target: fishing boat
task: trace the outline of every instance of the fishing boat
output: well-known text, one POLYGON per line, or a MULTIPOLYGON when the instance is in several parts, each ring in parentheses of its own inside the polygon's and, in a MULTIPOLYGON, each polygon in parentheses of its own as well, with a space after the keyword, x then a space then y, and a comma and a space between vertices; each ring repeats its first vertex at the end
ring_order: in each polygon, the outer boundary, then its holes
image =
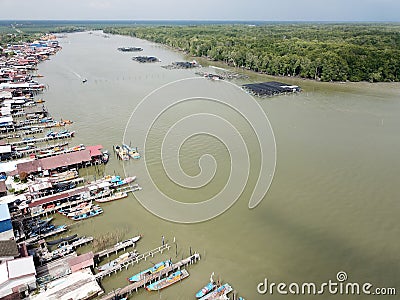
POLYGON ((137 52, 142 51, 144 50, 140 47, 120 47, 116 49, 122 52, 137 52))
POLYGON ((203 297, 207 294, 214 290, 217 286, 213 278, 214 274, 214 272, 212 272, 209 283, 196 293, 196 298, 198 298, 198 299, 203 297))
POLYGON ((162 270, 167 267, 172 265, 172 263, 170 260, 166 260, 156 264, 152 267, 141 272, 127 279, 131 282, 135 282, 139 281, 147 276, 158 272, 162 270))
POLYGON ((216 282, 210 282, 206 285, 200 290, 196 293, 196 298, 200 299, 215 289, 218 286, 214 283, 216 282))
POLYGON ((149 291, 158 291, 169 286, 182 280, 188 277, 189 275, 188 271, 184 269, 183 270, 179 270, 173 273, 167 277, 158 281, 155 282, 145 287, 149 291))
POLYGON ((50 241, 46 241, 47 244, 50 245, 56 245, 61 243, 62 242, 68 242, 77 238, 78 235, 77 234, 73 234, 75 235, 65 237, 58 239, 50 241))
POLYGON ((226 283, 227 284, 222 285, 212 292, 205 295, 204 297, 200 298, 200 300, 213 300, 220 299, 225 296, 233 290, 231 286, 230 285, 226 283))
POLYGON ((120 176, 113 176, 115 177, 111 178, 111 183, 112 183, 111 187, 116 188, 116 187, 120 187, 124 185, 128 184, 136 180, 136 176, 128 177, 124 178, 126 179, 121 179, 120 176))
POLYGON ((109 160, 109 155, 108 151, 103 151, 102 153, 102 157, 101 159, 104 164, 106 164, 109 160))
POLYGON ((92 206, 92 202, 84 202, 74 207, 70 208, 59 209, 58 212, 63 215, 68 217, 72 217, 85 209, 90 209, 92 206))
POLYGON ((127 151, 129 157, 135 159, 140 159, 141 157, 138 151, 137 152, 137 148, 133 148, 125 144, 123 144, 122 147, 124 149, 127 151))
POLYGON ((132 252, 125 253, 121 255, 117 258, 101 266, 97 267, 97 269, 101 272, 110 269, 131 259, 137 256, 137 252, 136 251, 132 251, 132 252))
POLYGON ((114 149, 117 155, 121 160, 125 160, 125 161, 129 160, 129 155, 127 150, 122 147, 118 145, 116 145, 115 144, 114 149))
POLYGON ((122 244, 129 243, 127 242, 131 243, 135 243, 140 240, 140 239, 142 236, 143 235, 140 235, 136 236, 130 239, 120 242, 116 243, 115 246, 116 247, 122 244))
POLYGON ((110 196, 109 197, 96 199, 95 201, 101 203, 108 202, 121 199, 124 198, 125 198, 129 195, 125 192, 118 192, 116 193, 115 193, 110 196))
POLYGON ((83 220, 89 218, 97 216, 103 213, 103 212, 102 208, 98 207, 94 207, 94 208, 86 212, 84 212, 80 214, 76 215, 72 217, 72 220, 77 221, 83 220))

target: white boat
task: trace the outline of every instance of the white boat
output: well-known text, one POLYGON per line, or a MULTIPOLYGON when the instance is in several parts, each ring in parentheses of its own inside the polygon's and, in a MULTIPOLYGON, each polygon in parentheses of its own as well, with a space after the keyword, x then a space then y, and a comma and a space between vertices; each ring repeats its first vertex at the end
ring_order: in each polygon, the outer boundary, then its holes
POLYGON ((101 203, 108 202, 121 199, 124 198, 125 198, 129 195, 125 192, 117 192, 108 197, 96 199, 95 201, 101 203))

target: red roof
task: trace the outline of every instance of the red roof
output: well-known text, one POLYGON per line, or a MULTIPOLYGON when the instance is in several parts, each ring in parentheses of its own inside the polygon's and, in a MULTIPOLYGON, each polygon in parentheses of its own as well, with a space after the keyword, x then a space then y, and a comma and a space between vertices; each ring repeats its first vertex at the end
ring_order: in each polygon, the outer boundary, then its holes
POLYGON ((57 201, 68 198, 69 197, 80 194, 89 190, 88 189, 87 187, 81 187, 72 190, 57 194, 41 198, 37 200, 33 200, 32 202, 27 205, 30 207, 36 207, 36 206, 52 202, 57 201))
POLYGON ((94 146, 86 146, 86 149, 90 151, 90 153, 91 157, 95 157, 103 155, 102 154, 102 152, 100 150, 104 147, 101 145, 96 145, 94 146))
POLYGON ((94 255, 93 252, 90 252, 74 257, 68 260, 68 263, 70 267, 72 272, 75 272, 80 270, 94 265, 94 263, 93 259, 94 255))
POLYGON ((68 166, 85 162, 91 161, 91 156, 89 150, 85 149, 80 151, 72 152, 44 158, 26 162, 18 164, 17 167, 18 175, 22 172, 26 172, 28 174, 42 170, 48 170, 55 169, 59 167, 68 166))
POLYGON ((68 166, 80 163, 85 162, 91 161, 90 151, 86 150, 83 150, 79 151, 68 153, 58 155, 41 159, 40 158, 42 169, 47 170, 49 170, 64 166, 68 166))

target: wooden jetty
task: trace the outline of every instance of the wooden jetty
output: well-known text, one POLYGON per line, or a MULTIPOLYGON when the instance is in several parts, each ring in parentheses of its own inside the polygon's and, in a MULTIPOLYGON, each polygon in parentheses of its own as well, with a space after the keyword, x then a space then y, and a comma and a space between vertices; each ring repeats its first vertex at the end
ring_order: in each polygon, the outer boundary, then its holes
POLYGON ((144 260, 146 261, 148 257, 154 257, 155 254, 160 253, 162 254, 165 251, 169 250, 170 248, 169 244, 165 244, 152 250, 146 252, 142 254, 139 254, 135 256, 130 259, 123 262, 111 268, 104 271, 100 272, 95 275, 96 279, 100 280, 104 278, 104 277, 108 275, 109 276, 113 273, 115 273, 122 270, 123 269, 128 269, 128 267, 132 265, 137 264, 141 261, 144 260))
POLYGON ((91 237, 82 237, 75 241, 71 243, 72 247, 75 249, 82 246, 87 244, 93 241, 94 239, 94 238, 90 236, 91 237))
POLYGON ((59 143, 51 145, 49 145, 41 147, 37 147, 29 149, 17 151, 18 152, 24 155, 27 155, 37 153, 43 151, 50 150, 58 147, 59 148, 63 147, 68 145, 68 142, 62 142, 64 143, 59 143))
POLYGON ((128 186, 121 187, 116 189, 116 192, 127 192, 125 193, 133 192, 137 191, 142 190, 142 187, 139 186, 139 184, 133 184, 131 187, 130 183, 128 186))
POLYGON ((109 293, 101 298, 99 300, 106 300, 119 299, 117 298, 132 294, 134 291, 138 292, 139 288, 144 287, 150 283, 154 281, 159 280, 173 271, 181 268, 195 263, 200 260, 200 256, 197 252, 187 258, 180 261, 168 267, 167 267, 160 271, 151 275, 147 276, 140 281, 133 283, 109 293))
POLYGON ((105 256, 108 257, 112 254, 116 254, 120 251, 123 250, 124 252, 126 248, 133 247, 138 239, 134 239, 137 237, 134 237, 132 238, 116 244, 112 247, 101 251, 94 254, 94 258, 98 261, 105 256))
POLYGON ((41 143, 54 140, 59 140, 63 139, 72 138, 74 134, 74 132, 69 132, 64 134, 55 136, 47 136, 39 138, 36 138, 18 141, 19 142, 14 142, 8 143, 8 145, 15 146, 30 144, 33 143, 31 144, 41 143))

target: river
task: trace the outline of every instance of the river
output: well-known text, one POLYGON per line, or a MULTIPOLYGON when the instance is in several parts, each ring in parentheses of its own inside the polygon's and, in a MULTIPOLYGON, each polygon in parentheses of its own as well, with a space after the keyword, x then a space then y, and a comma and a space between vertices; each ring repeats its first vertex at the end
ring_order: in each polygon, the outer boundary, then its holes
MULTIPOLYGON (((107 292, 127 284, 126 278, 165 258, 176 260, 188 255, 190 250, 199 252, 203 258, 198 264, 189 268, 189 278, 159 293, 139 292, 134 299, 194 299, 194 295, 208 280, 211 273, 215 272, 215 279, 230 283, 238 293, 246 299, 309 299, 309 296, 264 295, 257 293, 257 284, 264 281, 292 283, 313 282, 320 284, 335 279, 338 271, 346 271, 349 282, 370 282, 376 287, 399 287, 400 269, 400 226, 398 221, 399 201, 400 140, 398 130, 400 126, 400 85, 396 83, 321 83, 297 79, 274 79, 300 85, 304 91, 298 94, 256 100, 268 117, 275 135, 277 160, 275 174, 269 190, 263 201, 254 209, 248 209, 248 202, 258 174, 250 173, 249 182, 238 201, 224 213, 210 220, 194 224, 182 224, 161 219, 147 210, 131 195, 125 199, 103 205, 104 215, 79 223, 72 232, 96 236, 120 230, 126 238, 142 233, 144 238, 136 245, 139 253, 160 246, 162 234, 173 247, 165 253, 103 280, 102 284, 107 292)), ((78 132, 71 144, 101 144, 112 153, 112 145, 121 143, 126 125, 132 112, 144 97, 157 88, 173 81, 194 76, 194 70, 166 70, 159 66, 186 59, 182 54, 144 40, 121 36, 105 36, 98 32, 69 34, 60 40, 63 49, 50 60, 40 64, 38 72, 45 76, 41 81, 49 86, 43 97, 49 110, 54 117, 74 120, 72 128, 78 132), (161 59, 161 63, 140 64, 131 60, 133 53, 123 53, 116 50, 120 46, 140 46, 145 50, 137 55, 154 55, 161 59)), ((217 172, 208 186, 199 190, 180 188, 176 191, 163 170, 161 162, 154 158, 149 161, 151 169, 158 182, 159 187, 183 202, 191 202, 196 192, 204 199, 217 193, 229 176, 230 162, 226 148, 212 136, 196 135, 183 144, 181 155, 183 169, 193 177, 199 172, 198 160, 204 150, 213 155, 218 163, 217 172)), ((239 118, 210 102, 199 100, 171 111, 156 126, 148 149, 150 154, 173 123, 174 116, 210 111, 237 120, 237 130, 247 136, 245 143, 255 143, 247 125, 239 118)), ((145 196, 152 183, 144 178, 143 161, 120 162, 113 154, 104 170, 83 170, 80 174, 99 177, 102 173, 124 175, 124 166, 128 175, 137 175, 145 196)), ((145 130, 132 119, 125 141, 135 143, 135 130, 145 130)), ((250 153, 252 168, 259 169, 260 153, 253 149, 250 153)), ((272 79, 265 76, 252 74, 248 81, 236 80, 236 84, 272 79)), ((363 299, 367 296, 335 296, 324 292, 323 299, 338 298, 363 299)), ((217 82, 206 84, 217 94, 224 85, 217 82)), ((57 216, 57 222, 66 222, 63 218, 57 216)))

